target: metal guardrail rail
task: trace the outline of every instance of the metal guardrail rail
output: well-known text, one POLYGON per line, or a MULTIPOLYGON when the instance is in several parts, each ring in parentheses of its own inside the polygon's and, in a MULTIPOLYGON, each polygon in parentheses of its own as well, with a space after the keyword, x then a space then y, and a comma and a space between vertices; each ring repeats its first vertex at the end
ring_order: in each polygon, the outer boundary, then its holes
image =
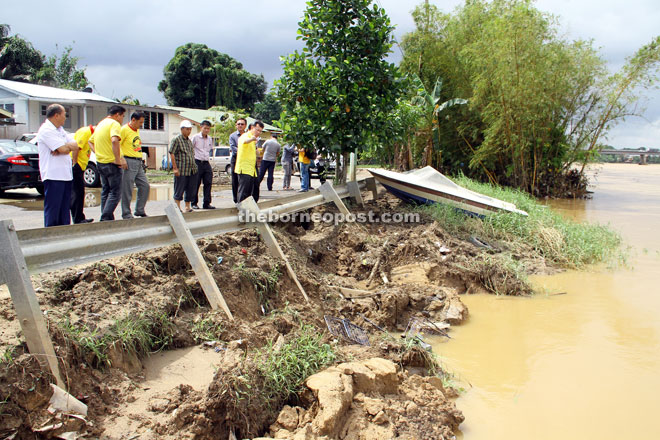
POLYGON ((0 220, 0 279, 0 283, 8 285, 16 313, 31 353, 36 356, 45 368, 49 368, 61 389, 66 386, 59 369, 57 358, 31 279, 30 274, 50 271, 165 246, 180 242, 212 307, 222 307, 229 318, 234 319, 206 264, 194 239, 243 229, 257 227, 269 251, 284 262, 288 273, 306 300, 309 300, 293 269, 278 244, 267 222, 270 214, 290 214, 326 203, 334 203, 344 215, 349 213, 341 198, 352 197, 362 204, 361 190, 365 188, 377 195, 375 180, 371 178, 333 188, 328 181, 317 190, 312 192, 274 200, 257 205, 250 197, 235 208, 189 213, 184 216, 173 203, 165 209, 166 215, 113 222, 64 226, 16 231, 12 220, 0 220), (239 209, 256 214, 265 214, 265 218, 244 222, 239 216, 239 209))
MULTIPOLYGON (((178 243, 177 238, 166 215, 120 221, 23 230, 17 231, 18 239, 30 273, 35 274, 97 261, 178 243)), ((193 236, 199 238, 254 227, 241 222, 236 207, 210 211, 202 211, 184 214, 184 218, 193 236)), ((311 208, 329 202, 317 189, 309 193, 271 200, 258 205, 263 213, 289 214, 311 208)), ((340 198, 350 197, 350 192, 345 184, 334 188, 340 198)), ((357 183, 361 190, 367 187, 366 179, 357 183)))

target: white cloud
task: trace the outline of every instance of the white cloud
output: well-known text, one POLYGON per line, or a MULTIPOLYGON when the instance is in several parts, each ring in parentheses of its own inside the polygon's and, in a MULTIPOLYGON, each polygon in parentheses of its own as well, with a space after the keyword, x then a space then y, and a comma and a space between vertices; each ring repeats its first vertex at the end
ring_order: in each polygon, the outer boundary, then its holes
MULTIPOLYGON (((297 24, 303 15, 306 4, 305 0, 253 0, 249 2, 219 1, 214 2, 162 0, 95 2, 72 0, 58 4, 54 11, 52 2, 39 1, 13 2, 10 8, 4 8, 2 21, 11 24, 13 32, 19 33, 32 42, 36 48, 47 54, 54 53, 56 42, 62 47, 74 43, 74 55, 81 57, 81 65, 88 65, 88 75, 101 94, 120 98, 130 94, 151 104, 165 102, 156 88, 162 77, 162 69, 174 54, 175 48, 188 42, 203 43, 240 61, 249 72, 263 73, 269 84, 281 75, 279 56, 289 54, 303 45, 296 38, 297 24)), ((657 35, 660 21, 660 7, 656 0, 539 0, 535 7, 559 16, 562 33, 571 39, 592 39, 612 68, 617 70, 626 58, 657 35)), ((423 0, 376 0, 387 12, 395 28, 395 36, 398 40, 415 26, 409 12, 423 0)), ((615 145, 623 144, 638 138, 651 139, 656 133, 644 125, 635 125, 631 118, 612 131, 611 142, 615 145)), ((648 95, 650 103, 646 117, 655 120, 660 116, 660 93, 655 92, 648 95)), ((431 1, 448 14, 463 2, 456 0, 431 1)), ((397 47, 390 59, 397 63, 401 56, 397 47)))

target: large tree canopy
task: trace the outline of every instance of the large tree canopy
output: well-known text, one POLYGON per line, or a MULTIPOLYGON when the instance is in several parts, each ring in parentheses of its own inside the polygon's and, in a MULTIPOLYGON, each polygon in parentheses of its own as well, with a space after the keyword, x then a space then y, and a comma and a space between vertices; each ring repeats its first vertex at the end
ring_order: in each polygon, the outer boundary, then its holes
POLYGON ((384 60, 392 46, 391 33, 393 29, 384 10, 376 5, 370 6, 371 0, 311 0, 299 25, 298 35, 305 43, 304 51, 294 53, 283 59, 284 74, 276 84, 278 96, 285 110, 283 114, 288 140, 297 144, 337 153, 363 149, 383 135, 382 128, 391 111, 396 105, 402 86, 398 69, 384 60))
POLYGON ((530 0, 470 0, 451 15, 441 13, 427 2, 417 7, 413 13, 417 29, 403 37, 404 56, 401 67, 407 73, 419 75, 428 91, 438 76, 443 78, 442 99, 467 98, 469 104, 459 112, 438 119, 440 139, 434 157, 434 165, 449 172, 462 172, 503 184, 515 186, 537 195, 554 194, 567 175, 572 178, 576 172, 571 170, 574 163, 587 161, 598 148, 607 129, 626 116, 638 111, 639 88, 653 85, 660 57, 660 39, 656 38, 632 57, 619 73, 608 75, 605 63, 590 41, 568 41, 559 35, 557 18, 536 9, 530 0))
POLYGON ((243 69, 242 64, 228 55, 221 53, 202 44, 188 43, 177 48, 174 56, 164 68, 164 79, 158 84, 158 89, 164 93, 169 105, 207 109, 217 104, 231 109, 239 108, 252 109, 254 103, 263 99, 267 86, 263 75, 252 74, 243 69))
POLYGON ((34 48, 30 42, 17 35, 9 36, 10 26, 6 24, 0 24, 0 78, 4 79, 29 82, 74 90, 81 90, 89 84, 84 68, 79 69, 77 65, 79 58, 71 55, 72 47, 66 46, 62 56, 52 55, 46 59, 40 51, 34 48))

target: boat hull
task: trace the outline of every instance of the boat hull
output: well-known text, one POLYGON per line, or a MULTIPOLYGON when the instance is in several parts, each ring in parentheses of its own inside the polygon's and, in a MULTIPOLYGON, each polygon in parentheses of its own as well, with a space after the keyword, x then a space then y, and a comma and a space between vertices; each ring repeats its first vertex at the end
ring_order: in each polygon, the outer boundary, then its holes
POLYGON ((414 175, 409 175, 390 172, 385 173, 374 170, 369 170, 379 183, 395 196, 407 202, 415 204, 426 204, 443 203, 448 204, 468 214, 481 217, 494 212, 503 211, 515 212, 522 215, 528 215, 524 211, 518 210, 512 205, 505 202, 475 193, 451 183, 446 189, 439 185, 425 185, 421 182, 414 182, 414 175))

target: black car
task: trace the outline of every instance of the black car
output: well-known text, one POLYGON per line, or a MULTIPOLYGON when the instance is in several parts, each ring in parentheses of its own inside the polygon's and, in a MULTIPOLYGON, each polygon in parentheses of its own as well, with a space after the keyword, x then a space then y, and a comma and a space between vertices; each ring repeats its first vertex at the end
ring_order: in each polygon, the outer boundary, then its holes
POLYGON ((40 177, 38 148, 36 145, 23 141, 7 139, 0 139, 0 193, 8 189, 27 188, 36 188, 41 195, 44 191, 43 184, 40 177))

